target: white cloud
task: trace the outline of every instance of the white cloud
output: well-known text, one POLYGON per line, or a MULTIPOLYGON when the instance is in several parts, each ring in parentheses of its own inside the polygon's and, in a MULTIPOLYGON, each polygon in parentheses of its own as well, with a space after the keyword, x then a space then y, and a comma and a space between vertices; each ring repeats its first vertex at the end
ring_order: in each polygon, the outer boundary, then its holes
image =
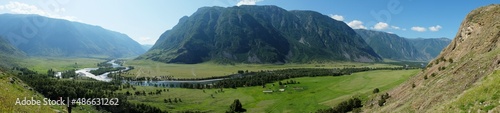
POLYGON ((419 32, 425 32, 426 30, 426 28, 417 26, 413 27, 412 26, 411 30, 419 32))
POLYGON ((346 24, 349 26, 353 29, 366 29, 366 27, 364 26, 362 21, 356 20, 354 20, 346 24))
POLYGON ((264 1, 262 0, 241 0, 235 5, 239 6, 244 5, 254 5, 258 2, 264 1))
MULTIPOLYGON (((0 5, 0 10, 6 10, 12 12, 10 13, 23 14, 35 14, 48 17, 55 18, 64 19, 72 21, 77 21, 77 18, 72 16, 64 16, 57 14, 53 13, 50 11, 43 10, 34 5, 27 4, 19 2, 9 2, 9 3, 4 5, 0 5)), ((53 11, 54 12, 64 12, 67 10, 63 8, 58 8, 53 11)))
POLYGON ((374 27, 374 29, 379 30, 384 30, 388 28, 390 26, 386 23, 382 22, 378 22, 374 27))
POLYGON ((141 37, 137 38, 133 38, 134 40, 141 44, 152 44, 150 45, 155 44, 155 42, 156 42, 158 38, 144 37, 141 37))
POLYGON ((433 26, 429 27, 429 30, 434 32, 439 31, 442 27, 439 25, 435 25, 437 26, 433 26))
POLYGON ((397 26, 391 26, 392 29, 400 30, 401 28, 397 26))
POLYGON ((340 15, 336 15, 330 14, 329 16, 333 19, 340 21, 343 21, 344 19, 344 17, 340 15))

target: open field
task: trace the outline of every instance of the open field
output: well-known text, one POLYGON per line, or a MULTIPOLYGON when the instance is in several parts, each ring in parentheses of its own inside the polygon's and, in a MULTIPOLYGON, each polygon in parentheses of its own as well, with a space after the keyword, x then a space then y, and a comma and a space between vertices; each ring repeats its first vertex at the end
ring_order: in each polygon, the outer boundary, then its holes
POLYGON ((216 76, 222 76, 237 73, 238 70, 258 71, 263 70, 271 70, 291 68, 332 68, 336 67, 340 68, 345 67, 394 67, 397 65, 385 64, 364 63, 346 62, 333 63, 321 64, 286 64, 282 65, 264 64, 247 64, 225 65, 215 64, 210 62, 198 64, 169 64, 147 60, 130 60, 125 62, 125 66, 133 66, 136 68, 130 71, 131 75, 123 75, 125 76, 134 77, 138 75, 141 77, 148 76, 146 77, 159 76, 172 76, 175 78, 200 78, 216 76))
MULTIPOLYGON (((299 84, 290 84, 286 87, 284 92, 278 92, 279 87, 277 82, 272 83, 276 85, 267 84, 265 89, 260 86, 231 89, 223 89, 223 92, 216 93, 218 89, 203 89, 205 90, 194 89, 170 88, 168 92, 163 92, 159 95, 155 95, 139 96, 135 95, 128 98, 131 102, 148 104, 164 110, 177 112, 175 111, 195 110, 211 112, 223 112, 228 109, 230 105, 235 99, 239 99, 248 112, 295 112, 300 113, 313 112, 319 109, 324 109, 334 105, 353 96, 359 96, 365 100, 372 92, 374 88, 378 88, 383 92, 398 85, 421 70, 379 70, 356 73, 351 75, 332 77, 333 76, 315 77, 305 77, 290 79, 301 83, 299 84), (163 99, 168 99, 181 98, 183 102, 175 103, 165 103, 163 99), (270 89, 276 92, 266 94, 262 91, 270 89)), ((136 91, 155 92, 157 90, 166 88, 135 86, 136 90, 130 88, 119 91, 123 93, 128 92, 133 93, 136 91)))
POLYGON ((24 60, 18 63, 20 65, 23 67, 26 67, 32 70, 36 71, 40 73, 45 73, 50 69, 54 69, 54 71, 63 71, 77 68, 79 69, 80 68, 97 67, 96 64, 105 61, 104 59, 84 58, 38 58, 32 57, 24 60))

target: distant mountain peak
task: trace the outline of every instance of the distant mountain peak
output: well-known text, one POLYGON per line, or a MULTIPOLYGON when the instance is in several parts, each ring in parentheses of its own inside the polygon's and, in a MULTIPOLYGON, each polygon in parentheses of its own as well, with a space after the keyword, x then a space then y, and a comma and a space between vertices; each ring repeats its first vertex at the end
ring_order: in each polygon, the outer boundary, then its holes
POLYGON ((51 18, 38 15, 10 14, 0 14, 0 35, 1 35, 8 39, 15 38, 21 38, 15 40, 24 40, 20 43, 12 44, 30 56, 68 57, 123 57, 141 55, 144 51, 140 45, 125 34, 105 29, 99 26, 92 25, 60 19, 51 18), (22 32, 21 29, 24 26, 34 26, 32 30, 33 34, 27 34, 22 32), (34 22, 42 22, 40 23, 32 23, 34 22), (36 21, 30 21, 32 20, 38 20, 36 21))

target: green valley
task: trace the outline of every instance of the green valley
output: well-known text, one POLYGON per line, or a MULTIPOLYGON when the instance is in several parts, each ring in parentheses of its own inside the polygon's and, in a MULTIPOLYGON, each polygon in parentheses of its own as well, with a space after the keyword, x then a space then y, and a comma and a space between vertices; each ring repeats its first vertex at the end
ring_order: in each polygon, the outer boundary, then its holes
POLYGON ((178 112, 183 111, 222 112, 227 110, 231 102, 235 99, 239 99, 248 112, 293 112, 300 113, 314 111, 321 109, 328 108, 328 106, 334 106, 340 102, 351 97, 359 97, 366 100, 375 88, 379 88, 383 92, 398 85, 420 71, 418 70, 398 70, 396 71, 384 70, 361 72, 350 75, 334 77, 330 76, 320 77, 305 77, 290 79, 301 83, 299 84, 292 84, 285 87, 283 92, 279 91, 280 87, 278 82, 267 84, 265 89, 260 86, 235 88, 237 89, 230 88, 218 89, 194 89, 174 88, 154 87, 134 86, 134 88, 125 89, 119 92, 124 93, 129 92, 133 93, 137 91, 141 92, 145 91, 147 93, 162 90, 161 94, 132 95, 127 97, 131 102, 138 103, 145 103, 162 109, 168 111, 178 112), (165 103, 163 99, 173 99, 180 98, 182 102, 165 103), (272 90, 272 93, 264 93, 265 90, 272 90))

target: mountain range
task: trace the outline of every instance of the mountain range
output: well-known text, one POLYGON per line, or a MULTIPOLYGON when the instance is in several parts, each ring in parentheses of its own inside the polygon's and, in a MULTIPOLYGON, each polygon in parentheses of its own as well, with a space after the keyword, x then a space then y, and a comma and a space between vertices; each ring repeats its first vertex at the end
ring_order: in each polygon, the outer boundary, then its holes
POLYGON ((367 44, 371 46, 375 51, 378 54, 383 58, 387 59, 403 61, 427 61, 431 60, 437 56, 443 48, 445 48, 451 41, 451 39, 445 38, 407 38, 401 37, 395 34, 379 31, 368 30, 362 29, 355 29, 356 32, 365 40, 367 44))
POLYGON ((45 17, 37 15, 15 14, 0 14, 0 35, 9 41, 14 46, 25 53, 29 56, 67 57, 115 57, 113 58, 121 57, 136 56, 145 52, 138 43, 126 35, 118 32, 108 30, 98 26, 89 25, 83 23, 45 17))
POLYGON ((444 37, 442 38, 406 38, 413 46, 423 54, 424 54, 427 59, 430 60, 431 60, 439 55, 441 51, 445 48, 450 44, 452 40, 448 38, 444 38, 444 37))
POLYGON ((376 62, 382 59, 357 33, 343 22, 334 20, 327 16, 314 11, 288 11, 275 6, 236 6, 227 8, 219 7, 206 7, 200 8, 193 14, 189 17, 186 16, 180 19, 176 26, 162 34, 159 39, 151 49, 145 54, 136 59, 147 59, 169 63, 185 63, 189 64, 210 61, 222 62, 263 63, 304 63, 313 62, 336 61, 376 62))

